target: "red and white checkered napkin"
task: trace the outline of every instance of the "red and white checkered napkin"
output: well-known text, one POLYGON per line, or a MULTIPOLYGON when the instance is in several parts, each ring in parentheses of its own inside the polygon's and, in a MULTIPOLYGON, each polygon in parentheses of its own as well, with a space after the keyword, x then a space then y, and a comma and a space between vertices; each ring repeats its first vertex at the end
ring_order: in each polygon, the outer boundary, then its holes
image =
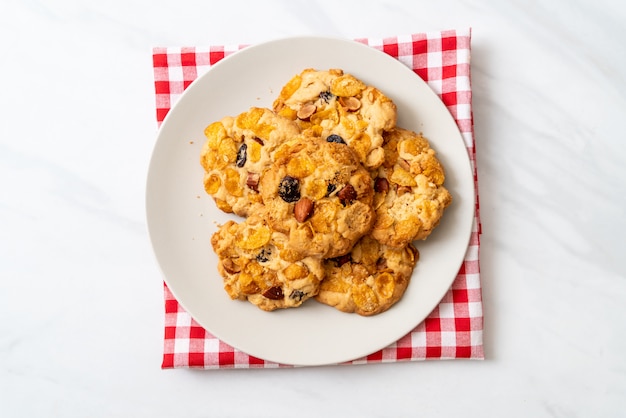
MULTIPOLYGON (((470 243, 463 263, 453 284, 440 303, 428 317, 407 335, 383 350, 344 364, 355 364, 436 359, 483 359, 483 320, 481 286, 479 270, 479 244, 480 228, 478 195, 476 191, 476 211, 470 243)), ((439 95, 457 122, 468 150, 476 187, 477 183, 471 102, 470 69, 470 30, 453 30, 377 39, 357 39, 357 41, 382 51, 397 59, 412 69, 439 95)), ((265 368, 288 367, 250 356, 222 342, 201 327, 178 303, 165 284, 165 336, 162 368, 265 368)), ((159 125, 185 88, 195 79, 224 57, 236 52, 245 46, 231 46, 154 48, 153 57, 156 97, 156 114, 159 125)))

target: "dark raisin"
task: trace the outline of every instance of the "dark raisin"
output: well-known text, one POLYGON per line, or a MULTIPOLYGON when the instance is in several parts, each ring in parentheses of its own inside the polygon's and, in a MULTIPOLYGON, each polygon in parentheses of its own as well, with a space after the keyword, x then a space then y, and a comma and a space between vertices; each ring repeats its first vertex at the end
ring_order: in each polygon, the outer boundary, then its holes
POLYGON ((331 183, 330 182, 327 186, 327 191, 326 196, 328 196, 334 192, 335 191, 337 186, 335 184, 331 183))
POLYGON ((253 139, 254 141, 258 143, 262 146, 264 145, 264 144, 263 140, 255 136, 253 139))
POLYGON ((278 286, 274 286, 266 290, 262 295, 268 299, 277 300, 283 299, 284 295, 283 292, 282 287, 278 286))
POLYGON ((286 202, 290 203, 298 201, 300 198, 300 187, 298 179, 294 178, 290 176, 285 176, 281 181, 278 188, 278 193, 281 198, 286 202))
POLYGON ((293 290, 289 297, 289 298, 294 300, 301 301, 306 294, 303 292, 299 290, 293 290))
POLYGON ((342 137, 336 134, 330 134, 326 139, 327 142, 335 143, 346 144, 346 143, 342 137))
POLYGON ((319 94, 320 99, 327 103, 328 103, 336 96, 329 91, 324 91, 319 94))
POLYGON ((330 261, 334 262, 337 267, 341 267, 344 264, 351 261, 351 257, 350 254, 346 254, 346 255, 341 256, 330 259, 330 261))
POLYGON ((381 257, 377 260, 376 265, 377 269, 379 270, 383 270, 387 268, 387 260, 383 257, 381 257))
POLYGON ((238 152, 237 153, 236 166, 239 167, 243 167, 246 161, 247 157, 247 146, 244 142, 239 148, 238 152))
POLYGON ((263 248, 260 253, 257 254, 256 259, 259 262, 265 262, 269 261, 269 257, 271 256, 271 250, 269 249, 263 248))

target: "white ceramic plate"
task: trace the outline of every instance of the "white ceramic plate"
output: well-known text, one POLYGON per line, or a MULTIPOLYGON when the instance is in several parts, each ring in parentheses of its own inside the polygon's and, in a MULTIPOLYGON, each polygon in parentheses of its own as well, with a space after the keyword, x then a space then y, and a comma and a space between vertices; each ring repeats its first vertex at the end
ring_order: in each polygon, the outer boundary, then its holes
POLYGON ((454 280, 467 248, 474 212, 474 186, 468 155, 457 125, 444 105, 428 86, 407 67, 382 52, 352 41, 317 37, 298 37, 277 40, 249 47, 222 60, 191 84, 167 116, 160 129, 149 168, 146 199, 148 228, 154 251, 166 283, 180 304, 207 330, 223 341, 251 355, 274 362, 297 365, 318 365, 338 363, 359 358, 386 347, 411 331, 434 309, 454 280), (210 237, 220 224, 235 216, 221 213, 203 189, 203 172, 199 162, 199 154, 204 141, 203 130, 207 125, 228 115, 236 115, 253 106, 269 107, 285 83, 305 68, 340 68, 369 84, 375 85, 395 102, 398 108, 398 126, 425 133, 446 169, 446 185, 453 196, 453 202, 446 212, 439 227, 426 241, 417 243, 420 259, 409 287, 402 300, 385 313, 367 318, 341 312, 310 300, 298 309, 264 312, 248 303, 230 300, 222 287, 222 280, 216 269, 217 259, 210 246, 210 237))

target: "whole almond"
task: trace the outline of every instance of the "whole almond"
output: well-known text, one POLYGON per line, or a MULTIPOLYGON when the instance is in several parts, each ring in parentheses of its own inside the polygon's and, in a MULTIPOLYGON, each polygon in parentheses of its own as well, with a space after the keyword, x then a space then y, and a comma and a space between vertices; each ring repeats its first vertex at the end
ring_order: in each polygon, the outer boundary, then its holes
POLYGON ((350 184, 348 184, 338 192, 337 195, 344 205, 353 201, 357 198, 357 193, 353 186, 350 184))
POLYGON ((314 203, 310 198, 303 197, 295 204, 294 211, 294 216, 298 222, 304 222, 310 217, 313 212, 314 207, 314 203))
POLYGON ((383 177, 379 177, 375 179, 374 190, 379 193, 383 193, 388 191, 389 189, 389 183, 387 179, 383 177))

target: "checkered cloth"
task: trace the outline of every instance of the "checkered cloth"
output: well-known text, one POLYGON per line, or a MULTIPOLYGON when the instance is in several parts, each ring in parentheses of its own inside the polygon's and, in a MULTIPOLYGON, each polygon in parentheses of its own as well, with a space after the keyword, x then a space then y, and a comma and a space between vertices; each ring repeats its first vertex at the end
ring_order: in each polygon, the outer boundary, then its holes
MULTIPOLYGON (((354 364, 439 359, 483 359, 483 320, 481 286, 479 268, 479 247, 480 227, 471 102, 470 69, 470 30, 452 30, 378 39, 362 38, 357 41, 383 51, 406 65, 424 80, 440 97, 456 120, 468 150, 476 186, 476 211, 470 242, 464 261, 450 289, 430 315, 407 335, 386 348, 362 358, 342 364, 354 364)), ((291 367, 256 358, 227 345, 201 327, 177 302, 165 284, 165 335, 162 368, 264 368, 291 367)), ((188 85, 221 59, 242 49, 245 45, 227 46, 153 48, 153 57, 156 97, 156 116, 159 125, 188 85)))

